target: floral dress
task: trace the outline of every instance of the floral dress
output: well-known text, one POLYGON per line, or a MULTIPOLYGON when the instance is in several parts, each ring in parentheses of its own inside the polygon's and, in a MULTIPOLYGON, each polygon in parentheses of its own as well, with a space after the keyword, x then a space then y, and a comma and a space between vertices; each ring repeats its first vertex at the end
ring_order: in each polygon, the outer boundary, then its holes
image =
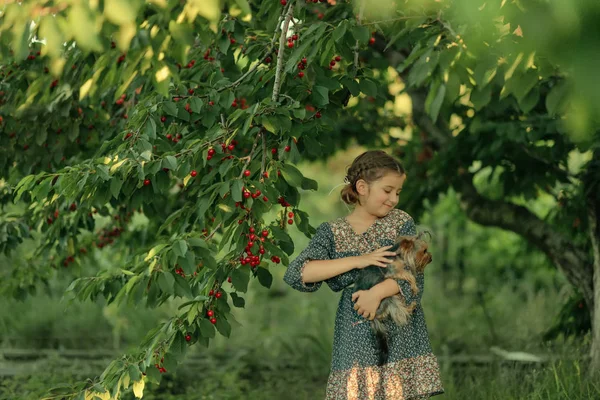
MULTIPOLYGON (((335 292, 342 291, 336 314, 331 368, 326 391, 326 400, 401 400, 426 398, 444 393, 439 371, 438 361, 431 348, 423 310, 420 302, 424 288, 424 273, 416 276, 419 293, 414 297, 406 280, 397 280, 402 292, 397 295, 405 297, 408 304, 416 300, 417 306, 407 325, 399 326, 392 321, 387 321, 389 350, 388 362, 382 366, 377 366, 378 346, 369 323, 356 323, 365 320, 354 308, 352 300, 353 285, 360 270, 355 269, 323 281, 335 292)), ((394 243, 395 238, 401 234, 416 235, 414 220, 403 210, 393 209, 385 216, 378 219, 362 234, 357 234, 344 216, 319 225, 308 246, 289 265, 283 280, 294 289, 305 292, 313 292, 319 289, 323 282, 303 283, 302 274, 305 266, 309 260, 335 259, 365 254, 394 243)))

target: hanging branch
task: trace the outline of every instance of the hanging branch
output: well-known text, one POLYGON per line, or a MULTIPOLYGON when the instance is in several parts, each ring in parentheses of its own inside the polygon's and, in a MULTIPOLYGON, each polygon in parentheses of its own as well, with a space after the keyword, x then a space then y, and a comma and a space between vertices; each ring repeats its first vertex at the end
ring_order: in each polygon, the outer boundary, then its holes
POLYGON ((281 86, 281 78, 283 67, 283 60, 285 44, 285 41, 289 27, 289 23, 292 18, 293 14, 293 9, 294 7, 293 2, 289 2, 289 6, 282 30, 279 42, 279 48, 277 60, 276 71, 272 100, 276 103, 278 101, 279 93, 281 86))

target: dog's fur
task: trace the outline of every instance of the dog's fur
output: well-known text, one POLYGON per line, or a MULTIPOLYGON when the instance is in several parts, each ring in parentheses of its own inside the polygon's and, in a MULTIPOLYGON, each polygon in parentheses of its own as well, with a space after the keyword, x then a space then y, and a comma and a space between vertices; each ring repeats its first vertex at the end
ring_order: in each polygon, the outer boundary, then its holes
MULTIPOLYGON (((418 236, 398 236, 390 251, 394 251, 396 256, 392 263, 385 268, 373 265, 361 270, 353 291, 367 290, 388 278, 401 279, 409 282, 414 296, 420 291, 417 286, 415 276, 423 273, 424 269, 433 259, 428 251, 428 244, 418 236)), ((417 305, 414 301, 410 305, 405 304, 404 298, 400 295, 395 295, 382 300, 378 308, 374 319, 370 323, 380 348, 378 364, 380 366, 386 363, 389 355, 389 349, 387 339, 387 331, 383 320, 390 318, 398 325, 406 325, 417 305)))

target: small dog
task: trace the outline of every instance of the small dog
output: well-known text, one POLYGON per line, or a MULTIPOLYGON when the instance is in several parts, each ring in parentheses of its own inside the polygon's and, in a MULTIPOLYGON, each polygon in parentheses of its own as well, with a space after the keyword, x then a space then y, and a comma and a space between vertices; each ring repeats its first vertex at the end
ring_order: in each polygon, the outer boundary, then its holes
MULTIPOLYGON (((396 243, 388 250, 397 253, 394 261, 385 268, 373 265, 362 269, 355 284, 354 291, 367 290, 388 278, 407 280, 410 285, 414 296, 419 292, 416 282, 416 275, 423 272, 426 266, 432 261, 432 257, 428 250, 428 244, 419 236, 397 236, 396 243)), ((380 350, 378 365, 380 366, 386 363, 389 355, 389 350, 387 338, 387 331, 383 321, 390 318, 398 325, 406 325, 417 305, 414 301, 409 305, 405 304, 404 298, 400 296, 391 296, 382 300, 377 310, 374 320, 370 321, 372 330, 376 337, 380 350)))

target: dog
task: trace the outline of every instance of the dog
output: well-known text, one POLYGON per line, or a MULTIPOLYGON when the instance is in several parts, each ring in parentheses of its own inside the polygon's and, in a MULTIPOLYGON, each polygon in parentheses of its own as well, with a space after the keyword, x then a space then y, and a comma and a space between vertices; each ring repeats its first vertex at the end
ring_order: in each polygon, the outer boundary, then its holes
MULTIPOLYGON (((416 282, 416 274, 422 274, 426 266, 432 262, 432 257, 428 250, 428 243, 420 238, 423 235, 407 236, 397 236, 394 246, 388 250, 396 253, 394 260, 385 268, 373 265, 367 267, 361 270, 354 287, 354 291, 367 290, 388 278, 407 280, 414 296, 419 292, 416 282)), ((389 355, 389 348, 387 338, 387 330, 383 321, 390 319, 400 326, 408 323, 413 312, 417 305, 414 301, 410 304, 406 304, 404 297, 396 295, 382 300, 377 310, 375 317, 370 323, 373 332, 376 338, 380 351, 377 365, 380 366, 386 363, 389 355)))

